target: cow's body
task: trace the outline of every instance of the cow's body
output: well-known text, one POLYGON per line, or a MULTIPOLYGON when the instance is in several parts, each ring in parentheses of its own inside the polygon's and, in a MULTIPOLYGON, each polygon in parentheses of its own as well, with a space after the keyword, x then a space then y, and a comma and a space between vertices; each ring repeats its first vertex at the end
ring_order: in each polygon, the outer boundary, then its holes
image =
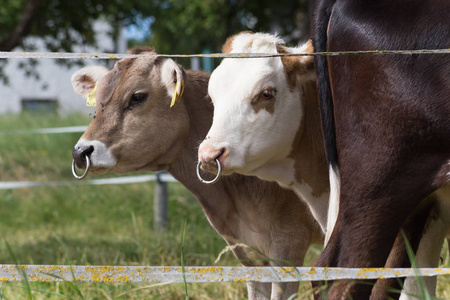
MULTIPOLYGON (((141 58, 133 60, 123 60, 118 62, 113 70, 100 76, 97 92, 97 115, 74 149, 74 157, 80 167, 84 164, 82 158, 85 154, 90 156, 93 172, 104 172, 108 171, 129 172, 136 170, 167 170, 196 196, 212 226, 222 235, 229 245, 242 243, 258 250, 260 253, 243 246, 233 248, 234 255, 245 265, 285 265, 286 261, 298 266, 302 265, 308 246, 313 243, 321 243, 323 237, 319 227, 310 214, 307 206, 300 201, 293 192, 281 188, 277 184, 259 180, 255 177, 242 176, 236 174, 211 186, 206 186, 198 181, 195 175, 198 143, 204 138, 212 122, 213 107, 207 95, 208 74, 200 72, 184 71, 171 60, 141 58), (184 80, 184 92, 180 101, 170 108, 170 98, 176 86, 174 80, 184 80), (132 96, 139 94, 148 94, 148 99, 141 101, 143 96, 132 96)), ((281 284, 259 283, 248 283, 250 299, 266 299, 272 295, 272 299, 284 299, 298 290, 298 283, 281 284)), ((78 81, 89 79, 87 74, 96 73, 81 70, 79 74, 74 75, 75 87, 78 81)), ((89 85, 84 95, 92 89, 89 85)))
MULTIPOLYGON (((428 213, 439 214, 448 203, 448 188, 450 164, 450 57, 446 55, 412 55, 366 56, 316 57, 325 144, 330 168, 337 174, 335 184, 340 186, 340 197, 333 199, 329 207, 334 207, 337 220, 328 245, 317 262, 317 266, 354 267, 383 267, 401 227, 404 227, 413 249, 417 248, 428 213)), ((398 1, 322 0, 317 2, 314 19, 313 40, 316 51, 431 49, 450 48, 450 2, 446 0, 408 0, 398 1)), ((329 291, 328 299, 340 299, 348 293, 355 299, 367 299, 371 292, 371 285, 338 285, 329 291)), ((409 258, 399 255, 396 260, 386 262, 390 266, 400 267, 409 265, 409 258)), ((382 299, 384 294, 375 288, 371 296, 382 299)), ((401 247, 402 242, 397 238, 394 247, 401 247)))
MULTIPOLYGON (((293 189, 311 205, 315 205, 317 220, 331 233, 336 217, 331 209, 331 218, 327 224, 319 216, 326 216, 326 207, 319 211, 315 201, 321 203, 322 197, 336 199, 339 194, 339 184, 332 180, 340 178, 337 169, 331 168, 330 177, 333 184, 329 194, 328 178, 323 141, 320 129, 319 105, 315 83, 315 78, 308 75, 314 68, 303 67, 307 59, 291 58, 299 61, 298 65, 275 57, 266 60, 260 59, 244 62, 225 59, 213 73, 210 80, 209 93, 215 106, 213 125, 199 148, 199 159, 206 168, 215 169, 215 158, 220 161, 224 173, 238 172, 274 180, 293 189), (262 96, 266 92, 276 90, 270 102, 262 96), (305 195, 306 187, 310 187, 310 191, 316 191, 305 195)), ((436 195, 428 198, 434 207, 432 213, 427 210, 409 222, 402 225, 407 234, 414 233, 416 226, 423 226, 427 222, 427 231, 418 253, 419 266, 432 267, 437 266, 444 237, 450 225, 449 214, 450 209, 445 202, 436 202, 436 195), (422 222, 417 222, 419 216, 422 222)), ((301 52, 309 48, 280 48, 280 40, 265 34, 258 34, 243 33, 232 38, 226 45, 231 44, 232 51, 258 53, 301 52)), ((404 266, 397 260, 406 254, 400 234, 389 259, 388 266, 404 266)), ((406 283, 406 292, 417 294, 418 290, 411 278, 406 283)), ((428 289, 432 295, 435 289, 435 279, 426 279, 428 289)), ((373 231, 365 230, 364 236, 370 236, 373 231)), ((349 236, 348 241, 353 244, 354 238, 349 236)))

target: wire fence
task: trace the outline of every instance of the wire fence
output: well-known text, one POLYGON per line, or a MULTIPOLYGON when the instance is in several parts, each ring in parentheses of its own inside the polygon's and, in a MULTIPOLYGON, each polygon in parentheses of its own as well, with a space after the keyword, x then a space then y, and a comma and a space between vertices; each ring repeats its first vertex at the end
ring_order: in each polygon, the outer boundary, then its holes
POLYGON ((22 59, 26 58, 41 59, 111 59, 115 60, 127 58, 136 58, 141 57, 154 58, 158 57, 169 58, 191 58, 195 57, 208 58, 264 58, 275 57, 298 56, 331 56, 354 55, 401 55, 446 54, 450 54, 450 49, 417 49, 415 50, 377 50, 355 51, 318 52, 310 53, 303 52, 299 53, 279 53, 275 54, 271 53, 221 53, 199 54, 132 54, 110 53, 82 53, 60 52, 0 52, 0 59, 22 59))
MULTIPOLYGON (((0 265, 0 282, 23 281, 52 282, 65 281, 74 282, 103 282, 160 283, 183 282, 195 283, 204 282, 246 282, 250 281, 267 282, 282 282, 351 279, 368 279, 391 278, 411 276, 427 276, 450 275, 450 268, 423 268, 419 269, 409 268, 394 269, 384 268, 347 268, 281 267, 209 267, 151 266, 78 266, 56 265, 0 265)), ((220 58, 259 58, 293 56, 330 56, 353 55, 397 55, 450 54, 450 49, 422 49, 418 50, 385 50, 297 53, 276 54, 258 53, 228 53, 194 54, 189 55, 179 54, 170 55, 166 54, 129 54, 107 53, 67 53, 33 52, 0 52, 0 59, 19 59, 23 58, 46 59, 116 59, 146 57, 153 58, 157 57, 176 58, 201 57, 220 58)), ((165 199, 154 199, 159 207, 154 209, 167 212, 167 182, 177 182, 170 174, 158 174, 78 181, 40 182, 28 181, 19 181, 0 182, 0 189, 11 189, 44 186, 57 186, 87 184, 99 185, 104 184, 124 184, 153 181, 162 185, 155 189, 155 196, 166 195, 165 199)), ((86 126, 76 126, 74 127, 46 128, 27 130, 0 131, 0 135, 11 135, 33 133, 44 134, 78 132, 85 132, 86 126)), ((167 224, 167 217, 160 217, 156 228, 165 228, 167 224)))
MULTIPOLYGON (((182 266, 85 266, 77 265, 73 266, 65 265, 0 265, 0 282, 18 282, 22 281, 39 282, 58 282, 62 281, 75 282, 130 283, 179 283, 183 282, 192 283, 219 282, 286 282, 336 280, 343 279, 372 279, 414 276, 435 276, 450 275, 450 268, 423 268, 419 269, 409 268, 325 268, 301 267, 185 267, 183 272, 182 266)), ((162 172, 154 174, 135 176, 125 176, 105 179, 58 181, 53 182, 33 181, 14 181, 0 182, 0 190, 52 186, 125 184, 155 181, 154 206, 154 229, 159 230, 166 230, 168 225, 167 190, 167 182, 178 182, 172 175, 162 172)), ((87 126, 74 126, 72 127, 42 128, 27 130, 0 131, 0 135, 45 134, 84 132, 87 126)))

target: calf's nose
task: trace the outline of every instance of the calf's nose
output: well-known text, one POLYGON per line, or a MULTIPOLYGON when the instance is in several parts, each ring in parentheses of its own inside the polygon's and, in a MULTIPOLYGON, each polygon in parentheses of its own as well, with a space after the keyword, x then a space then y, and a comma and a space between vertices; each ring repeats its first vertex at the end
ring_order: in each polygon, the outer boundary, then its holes
POLYGON ((226 148, 216 148, 212 146, 208 145, 204 145, 204 146, 201 145, 199 149, 198 156, 198 158, 201 163, 203 169, 208 170, 215 170, 217 167, 215 160, 216 159, 218 159, 223 166, 223 164, 228 152, 226 148))
POLYGON ((73 149, 72 154, 73 158, 77 167, 80 168, 85 168, 86 166, 86 156, 90 156, 94 150, 94 147, 92 146, 77 146, 73 149))

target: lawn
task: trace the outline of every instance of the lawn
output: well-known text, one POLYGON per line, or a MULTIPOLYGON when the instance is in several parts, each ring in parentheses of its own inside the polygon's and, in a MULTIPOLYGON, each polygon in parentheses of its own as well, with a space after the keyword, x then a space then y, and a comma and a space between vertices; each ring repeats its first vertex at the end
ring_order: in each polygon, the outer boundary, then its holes
MULTIPOLYGON (((0 264, 61 264, 84 265, 137 265, 166 266, 181 265, 182 233, 186 222, 186 237, 184 248, 185 264, 193 266, 210 266, 215 265, 234 266, 239 264, 232 254, 226 253, 217 264, 216 258, 226 245, 220 236, 211 227, 194 197, 179 183, 169 183, 169 229, 162 232, 153 230, 153 204, 154 182, 124 185, 37 187, 0 191, 0 264)), ((74 180, 71 173, 71 150, 82 133, 46 134, 26 134, 6 135, 1 132, 9 130, 88 125, 90 116, 73 115, 62 117, 47 115, 25 115, 13 116, 7 115, 0 118, 0 181, 51 181, 74 180)), ((79 283, 75 286, 67 283, 30 283, 31 293, 27 289, 27 285, 23 283, 0 283, 0 299, 25 299, 30 296, 34 299, 82 298, 87 299, 180 299, 186 297, 184 284, 173 284, 158 286, 135 284, 79 283)), ((246 299, 246 287, 244 283, 187 284, 190 299, 246 299)), ((439 277, 438 296, 450 299, 450 283, 448 277, 439 277)), ((321 251, 318 247, 310 249, 306 262, 309 266, 321 251)), ((442 251, 443 267, 449 267, 447 247, 442 251)), ((118 175, 108 174, 92 178, 106 178, 118 175)))
MULTIPOLYGON (((226 245, 220 236, 210 226, 195 198, 180 183, 169 183, 169 229, 165 232, 153 231, 153 204, 154 182, 123 185, 43 187, 38 187, 9 190, 0 190, 0 263, 99 265, 180 265, 181 239, 184 225, 187 221, 184 254, 187 265, 212 266, 217 256, 226 245), (7 249, 7 243, 12 249, 15 259, 7 249)), ((71 150, 82 133, 66 133, 62 134, 36 134, 0 135, 0 181, 49 181, 74 180, 71 173, 71 150)), ((152 287, 130 284, 87 284, 79 283, 82 296, 87 299, 122 298, 126 299, 177 298, 184 296, 184 286, 180 284, 152 287)), ((0 131, 37 128, 86 125, 91 121, 89 117, 75 115, 62 118, 54 116, 23 115, 19 116, 3 116, 0 120, 0 131)), ((235 299, 245 298, 245 283, 188 285, 191 297, 201 299, 214 299, 218 298, 235 299)), ((33 299, 58 299, 62 297, 78 297, 76 291, 66 284, 32 283, 33 299)), ((27 295, 22 283, 1 283, 0 288, 1 299, 19 299, 27 295)), ((238 265, 237 260, 230 254, 226 254, 217 265, 238 265)), ((117 176, 109 174, 97 178, 117 176)))

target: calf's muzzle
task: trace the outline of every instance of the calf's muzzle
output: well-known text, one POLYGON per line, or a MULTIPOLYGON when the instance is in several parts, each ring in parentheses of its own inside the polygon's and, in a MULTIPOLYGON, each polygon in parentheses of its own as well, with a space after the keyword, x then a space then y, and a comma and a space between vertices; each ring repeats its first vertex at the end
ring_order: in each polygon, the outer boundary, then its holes
POLYGON ((77 146, 73 149, 72 154, 73 158, 77 167, 80 168, 86 168, 86 156, 90 156, 93 152, 95 147, 91 146, 77 146))

